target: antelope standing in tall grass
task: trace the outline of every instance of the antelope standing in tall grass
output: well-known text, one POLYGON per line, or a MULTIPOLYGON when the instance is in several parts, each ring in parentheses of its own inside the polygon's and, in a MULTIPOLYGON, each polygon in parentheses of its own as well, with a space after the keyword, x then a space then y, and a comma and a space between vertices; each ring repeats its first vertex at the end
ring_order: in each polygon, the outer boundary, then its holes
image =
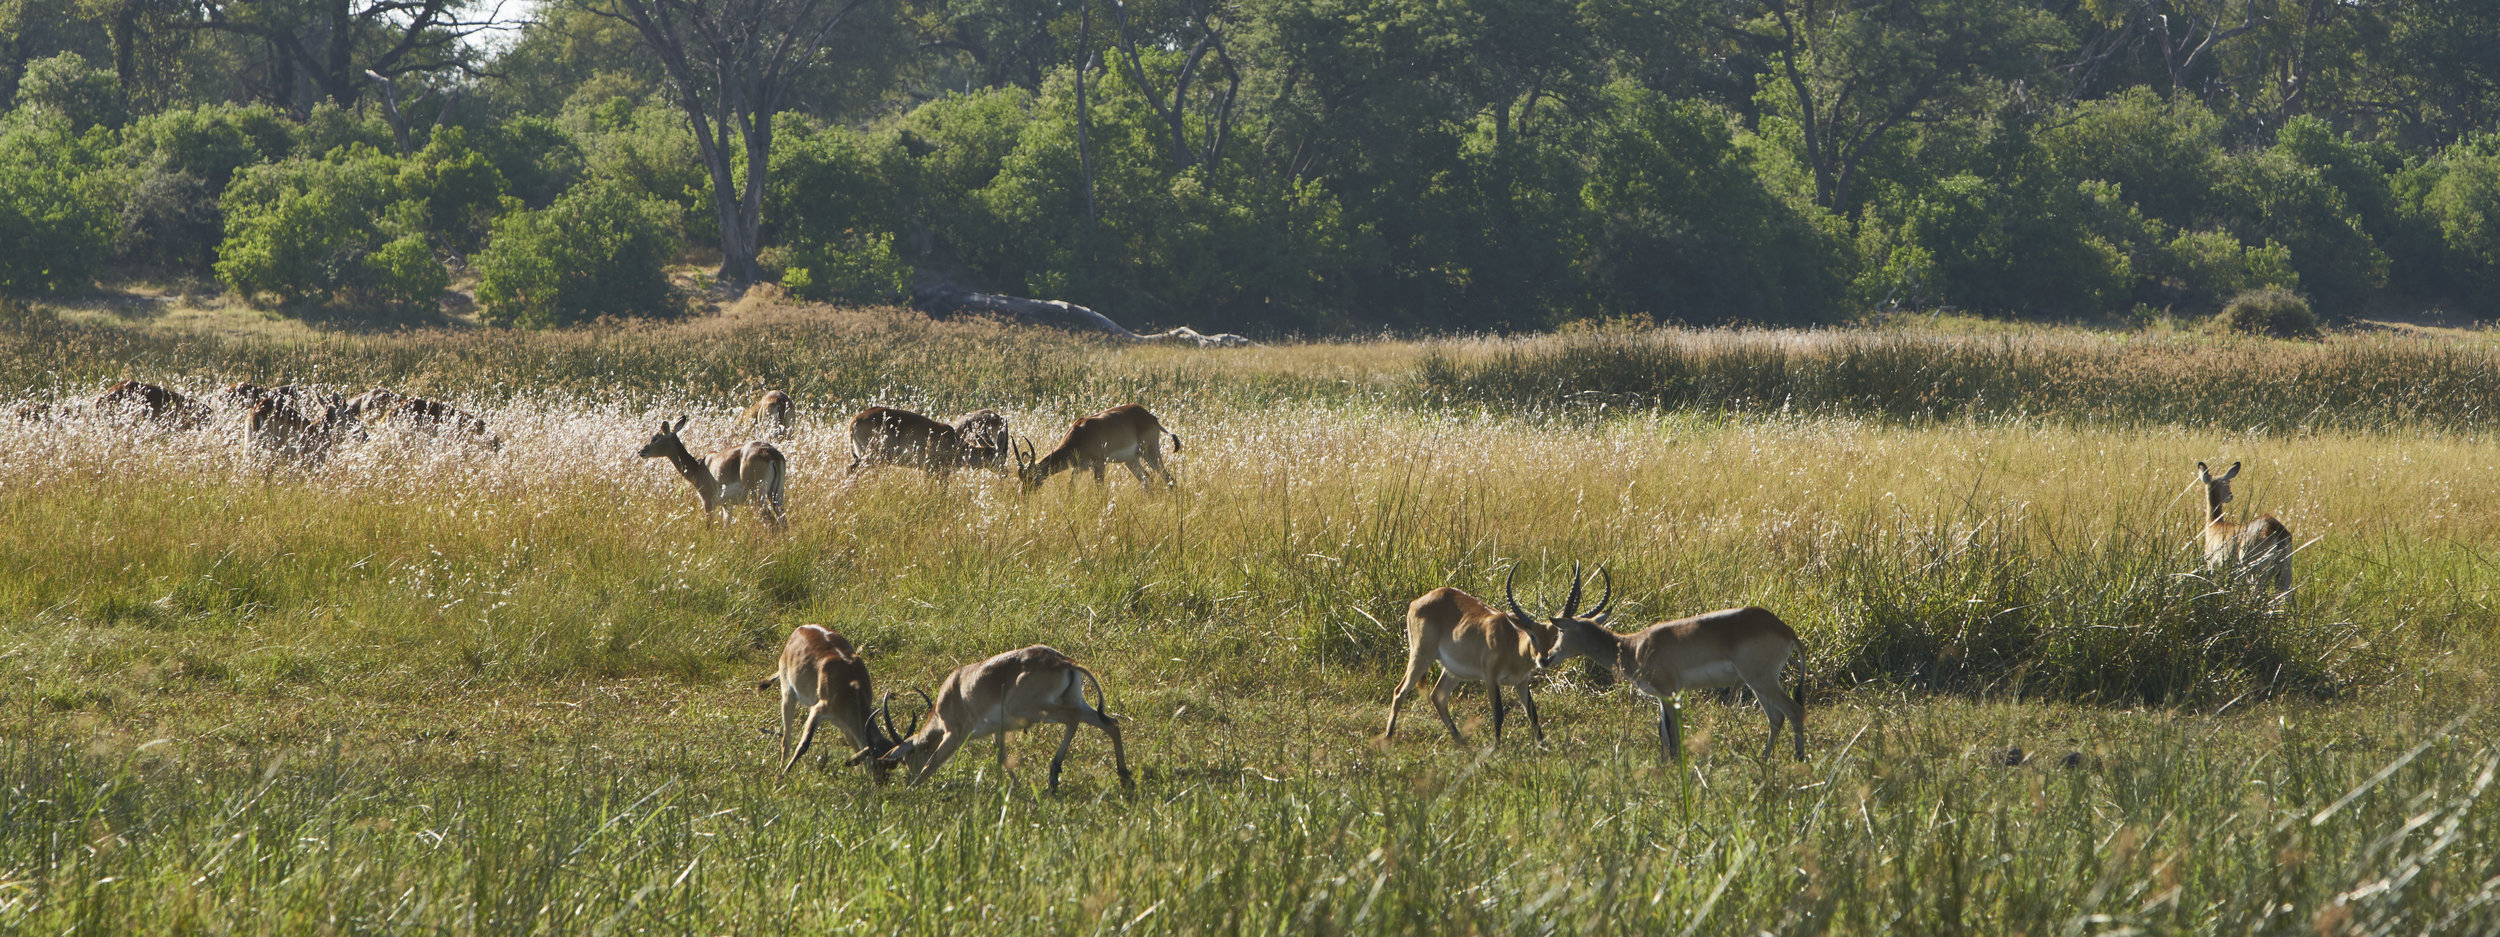
POLYGON ((891 694, 872 706, 873 688, 866 664, 846 638, 819 625, 800 625, 786 640, 776 674, 758 683, 758 691, 769 691, 779 684, 781 705, 781 770, 784 774, 806 754, 821 724, 829 720, 856 751, 845 764, 869 763, 872 777, 881 780, 890 765, 876 759, 891 749, 897 737, 890 715, 891 694), (803 720, 803 725, 793 750, 792 729, 803 720))
POLYGON ((2292 532, 2270 513, 2244 523, 2224 520, 2224 505, 2233 499, 2230 483, 2240 472, 2241 464, 2235 461, 2220 477, 2212 474, 2204 462, 2197 462, 2197 477, 2207 495, 2201 536, 2207 568, 2244 576, 2270 587, 2280 600, 2289 600, 2293 586, 2291 564, 2292 532))
POLYGON ((1140 405, 1120 405, 1074 422, 1062 441, 1049 453, 1036 458, 1030 442, 1016 454, 1018 475, 1027 491, 1036 489, 1053 474, 1079 468, 1090 469, 1097 484, 1104 482, 1104 464, 1117 461, 1129 469, 1144 486, 1151 487, 1148 469, 1160 474, 1166 487, 1174 486, 1174 479, 1162 462, 1161 437, 1170 436, 1175 454, 1183 449, 1181 437, 1164 428, 1153 414, 1140 405))
POLYGON ((665 421, 637 454, 642 458, 666 457, 698 494, 707 528, 715 523, 715 513, 727 514, 732 503, 748 502, 768 526, 779 527, 784 523, 786 459, 772 444, 758 441, 724 447, 700 459, 690 452, 679 435, 691 418, 683 415, 673 426, 665 421))
MULTIPOLYGON (((1576 566, 1573 585, 1562 611, 1543 622, 1519 607, 1513 589, 1516 566, 1504 583, 1507 612, 1495 610, 1468 593, 1452 587, 1437 588, 1410 603, 1407 616, 1408 658, 1404 675, 1392 698, 1383 740, 1394 738, 1402 703, 1414 692, 1432 663, 1439 663, 1442 671, 1429 696, 1433 706, 1455 741, 1464 746, 1467 741, 1448 711, 1448 700, 1459 682, 1484 683, 1490 691, 1494 742, 1499 745, 1506 709, 1501 687, 1515 685, 1539 743, 1543 741, 1541 721, 1527 682, 1538 668, 1539 657, 1554 646, 1560 623, 1578 619, 1583 580, 1576 566)), ((1605 596, 1588 614, 1602 617, 1611 602, 1610 578, 1605 596)))
POLYGON ((1657 624, 1628 635, 1614 633, 1606 626, 1608 617, 1600 612, 1583 619, 1557 619, 1559 639, 1540 663, 1550 669, 1573 657, 1588 657, 1626 677, 1637 689, 1653 697, 1659 706, 1661 759, 1683 759, 1674 695, 1682 690, 1744 685, 1752 690, 1771 724, 1763 758, 1773 755, 1783 722, 1794 723, 1795 758, 1803 760, 1804 710, 1801 700, 1784 692, 1779 680, 1799 645, 1795 631, 1772 612, 1755 606, 1715 611, 1657 624))
POLYGON ((499 451, 502 444, 500 438, 492 433, 483 419, 442 402, 424 398, 395 396, 382 408, 378 416, 369 418, 429 436, 440 437, 447 431, 458 441, 482 445, 491 451, 499 451))
POLYGON ((100 415, 144 420, 170 429, 187 430, 196 428, 208 420, 210 412, 207 406, 180 393, 155 384, 124 379, 107 387, 93 400, 93 409, 100 415))
POLYGON ((731 431, 733 435, 749 430, 756 430, 767 440, 780 439, 788 435, 792 427, 792 398, 785 392, 775 389, 766 391, 733 421, 731 431))
POLYGON ((1006 419, 993 409, 976 410, 950 425, 910 411, 885 407, 871 407, 856 415, 849 426, 855 457, 845 475, 854 475, 872 466, 899 465, 918 467, 944 481, 958 467, 1005 472, 1010 448, 1006 419))
POLYGON ((984 736, 999 735, 998 756, 1002 776, 1006 769, 1005 733, 1041 723, 1061 723, 1067 728, 1049 768, 1049 785, 1054 790, 1079 724, 1095 725, 1107 735, 1113 745, 1118 776, 1124 786, 1135 786, 1126 760, 1118 718, 1104 711, 1101 681, 1089 670, 1053 648, 1037 644, 964 666, 947 675, 931 707, 925 724, 916 734, 901 740, 882 757, 888 765, 909 765, 909 782, 916 785, 930 777, 967 742, 984 736), (1093 683, 1097 702, 1089 707, 1083 691, 1086 683, 1093 683))
POLYGON ((335 401, 324 402, 320 417, 309 418, 283 398, 269 395, 252 405, 245 418, 245 436, 249 444, 283 459, 315 467, 324 462, 340 442, 352 437, 361 439, 362 433, 342 404, 335 401))

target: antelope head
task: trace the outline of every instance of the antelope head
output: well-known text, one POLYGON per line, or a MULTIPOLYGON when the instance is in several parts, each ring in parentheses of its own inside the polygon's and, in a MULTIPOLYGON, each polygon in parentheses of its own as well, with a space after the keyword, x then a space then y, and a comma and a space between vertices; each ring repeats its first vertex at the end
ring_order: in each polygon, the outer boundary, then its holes
POLYGON ((660 424, 659 431, 637 452, 640 458, 666 457, 688 452, 679 435, 690 420, 690 415, 684 415, 673 425, 664 420, 660 424))
MULTIPOLYGON (((1542 667, 1551 668, 1572 657, 1589 655, 1606 650, 1613 644, 1614 636, 1607 626, 1610 619, 1612 602, 1610 573, 1601 565, 1598 570, 1603 586, 1601 600, 1584 614, 1580 610, 1584 579, 1580 566, 1575 563, 1573 584, 1562 609, 1544 622, 1554 633, 1538 664, 1542 667)), ((1528 616, 1519 606, 1514 597, 1509 597, 1510 608, 1515 616, 1528 616)))

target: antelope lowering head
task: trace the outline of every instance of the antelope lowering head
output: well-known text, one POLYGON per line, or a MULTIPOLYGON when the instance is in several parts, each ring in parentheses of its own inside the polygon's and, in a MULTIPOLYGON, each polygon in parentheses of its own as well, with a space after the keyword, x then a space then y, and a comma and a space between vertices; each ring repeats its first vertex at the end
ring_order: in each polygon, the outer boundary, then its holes
POLYGON ((1097 483, 1103 482, 1106 463, 1119 462, 1136 476, 1141 484, 1151 486, 1149 471, 1161 475, 1165 487, 1173 487, 1174 479, 1162 463, 1161 438, 1170 436, 1176 453, 1183 449, 1181 438, 1163 427, 1155 415, 1144 408, 1133 404, 1119 406, 1075 421, 1054 451, 1037 457, 1030 442, 1014 452, 1019 477, 1027 491, 1036 489, 1053 474, 1074 469, 1089 469, 1097 483))

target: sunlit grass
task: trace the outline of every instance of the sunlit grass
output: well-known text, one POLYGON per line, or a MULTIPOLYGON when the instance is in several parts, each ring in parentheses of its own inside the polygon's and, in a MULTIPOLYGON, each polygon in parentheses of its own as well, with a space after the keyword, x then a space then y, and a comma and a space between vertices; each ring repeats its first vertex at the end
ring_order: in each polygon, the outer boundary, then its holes
MULTIPOLYGON (((152 373, 197 392, 234 378, 400 382, 482 413, 506 442, 498 452, 379 432, 315 471, 266 462, 227 420, 192 434, 130 429, 70 407, 57 421, 0 425, 0 929, 35 931, 1049 931, 2017 933, 2489 930, 2495 721, 2488 700, 2500 446, 2476 420, 2257 432, 2229 424, 1994 415, 1897 420, 1880 413, 1430 400, 1414 376, 1434 354, 1469 367, 1586 338, 1263 348, 1243 354, 1111 349, 974 322, 927 326, 862 314, 486 341, 435 335, 184 347, 204 355, 152 373), (1430 723, 1378 745, 1409 599, 1443 583, 1494 595, 1515 563, 1528 604, 1557 599, 1573 562, 1609 564, 1629 624, 1748 602, 1775 609, 1804 636, 1810 761, 1760 761, 1759 711, 1688 699, 1690 766, 1659 766, 1653 708, 1570 667, 1539 691, 1549 744, 1462 750, 1430 723), (874 788, 837 765, 774 776, 771 703, 751 690, 790 626, 821 621, 862 645, 883 687, 930 686, 953 665, 1031 642, 1066 649, 1102 674, 1142 772, 1138 794, 1119 794, 1099 738, 1080 737, 1061 796, 1034 789, 1056 735, 1019 737, 1015 785, 976 744, 927 789, 874 788), (1173 492, 1073 478, 1025 496, 1009 478, 965 472, 945 486, 896 468, 849 480, 845 417, 860 403, 1000 408, 1026 436, 1129 399, 1149 403, 1184 440, 1173 492), (741 521, 707 531, 669 467, 631 455, 659 418, 689 412, 698 449, 763 385, 801 388, 786 534, 741 521), (2193 462, 2244 461, 2235 513, 2274 512, 2296 532, 2298 604, 2284 611, 2198 567, 2193 462)), ((1840 343, 1881 337, 1728 335, 1691 341, 1840 343)), ((1468 693, 1455 708, 1481 730, 1486 699, 1468 693)), ((75 331, 42 342, 135 341, 75 331)), ((92 392, 64 378, 46 399, 92 392)))

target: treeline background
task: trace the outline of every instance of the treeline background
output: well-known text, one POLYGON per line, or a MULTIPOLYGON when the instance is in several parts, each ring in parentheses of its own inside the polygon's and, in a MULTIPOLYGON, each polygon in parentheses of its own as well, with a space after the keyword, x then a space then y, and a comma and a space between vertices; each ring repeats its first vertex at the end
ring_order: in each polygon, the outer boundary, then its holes
MULTIPOLYGON (((2333 318, 2379 313, 2500 314, 2500 8, 2480 0, 871 0, 858 6, 778 102, 762 201, 762 272, 808 299, 897 302, 920 280, 1089 304, 1132 326, 1182 324, 1263 334, 1543 327, 1582 318, 1801 325, 1934 306, 2016 317, 2204 316, 2245 290, 2287 287, 2333 318)), ((668 265, 706 261, 722 230, 680 96, 614 0, 549 0, 514 30, 492 31, 493 7, 449 0, 0 0, 0 293, 43 297, 137 283, 311 316, 338 309, 436 309, 457 286, 490 324, 558 325, 604 315, 668 315, 686 306, 668 265)))

